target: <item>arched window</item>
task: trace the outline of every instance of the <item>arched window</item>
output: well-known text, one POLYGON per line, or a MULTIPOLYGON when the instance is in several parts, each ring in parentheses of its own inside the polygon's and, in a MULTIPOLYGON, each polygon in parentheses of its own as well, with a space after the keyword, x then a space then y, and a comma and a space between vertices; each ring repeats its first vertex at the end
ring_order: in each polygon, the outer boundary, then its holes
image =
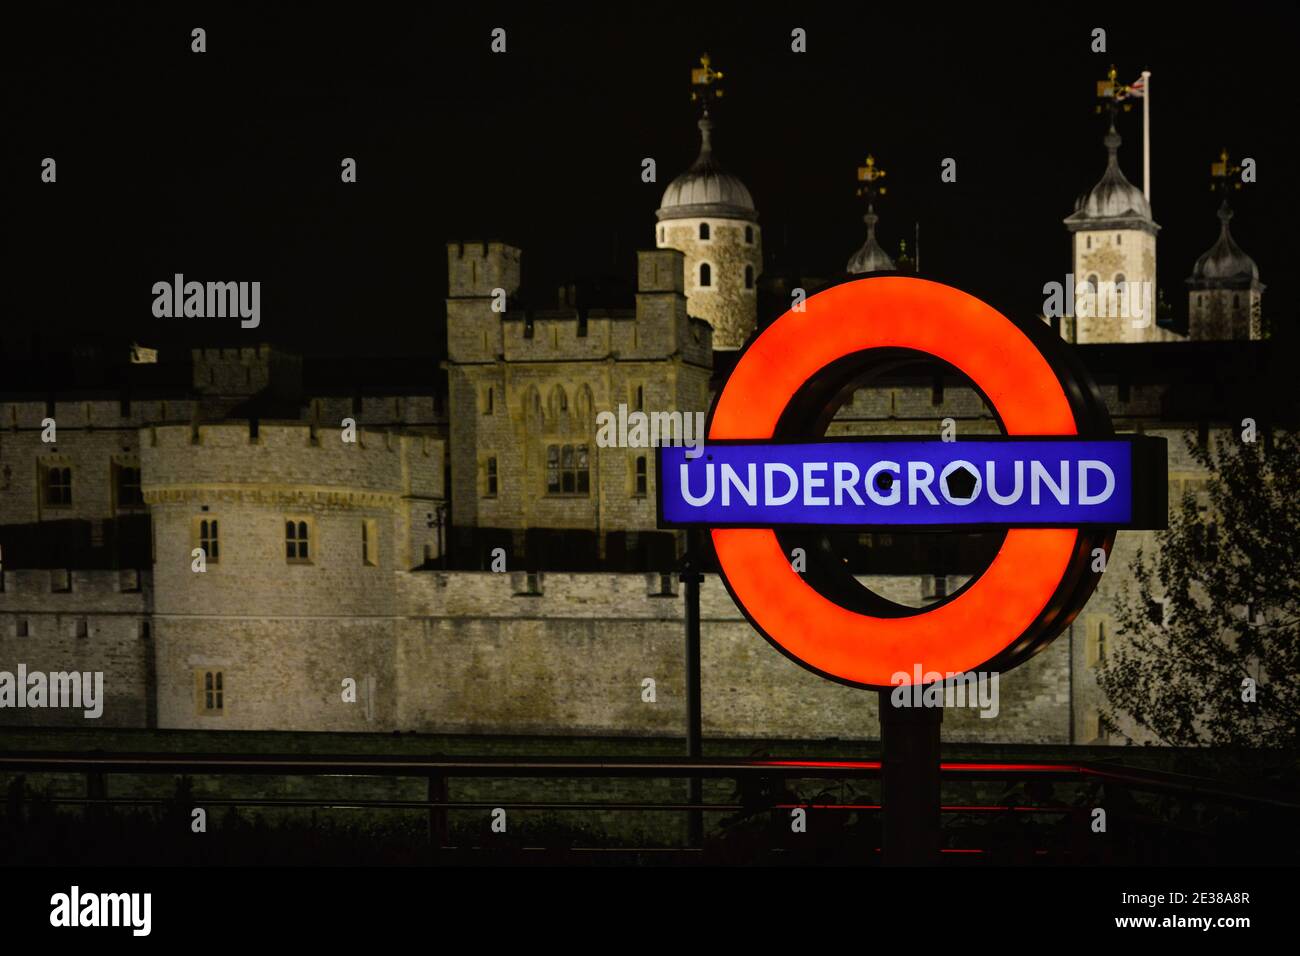
POLYGON ((701 263, 699 270, 699 287, 711 287, 711 266, 707 263, 701 263))
POLYGON ((594 400, 590 387, 584 383, 576 391, 574 404, 576 420, 580 423, 589 423, 593 420, 594 400))
POLYGON ((710 228, 708 223, 701 222, 699 226, 699 240, 710 240, 710 228))
POLYGON ((526 420, 531 417, 540 416, 542 409, 542 402, 539 390, 534 386, 530 385, 524 394, 522 411, 526 420))
POLYGON ((752 265, 746 265, 744 272, 744 284, 746 289, 752 289, 754 286, 754 273, 752 265))
POLYGON ((1120 273, 1115 276, 1114 282, 1117 288, 1122 292, 1124 289, 1126 282, 1126 278, 1124 274, 1120 273))
POLYGON ((1076 303, 1076 318, 1089 318, 1097 316, 1099 307, 1097 302, 1099 287, 1098 275, 1093 274, 1088 276, 1084 283, 1079 299, 1076 303))
POLYGON ((548 394, 547 407, 548 417, 553 421, 567 414, 569 405, 566 391, 561 385, 555 385, 548 394))
POLYGON ((752 244, 754 240, 753 227, 751 226, 745 226, 745 242, 748 244, 752 244))

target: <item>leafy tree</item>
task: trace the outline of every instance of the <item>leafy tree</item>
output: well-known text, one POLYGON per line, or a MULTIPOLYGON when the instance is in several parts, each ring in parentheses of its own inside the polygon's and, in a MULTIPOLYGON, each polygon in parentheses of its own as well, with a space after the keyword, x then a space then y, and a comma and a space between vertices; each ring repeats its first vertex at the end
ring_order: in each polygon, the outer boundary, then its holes
POLYGON ((1251 442, 1236 436, 1202 445, 1188 438, 1190 454, 1208 471, 1208 508, 1202 511, 1190 490, 1174 506, 1168 531, 1161 535, 1153 555, 1137 551, 1134 582, 1115 603, 1121 641, 1099 670, 1098 682, 1108 701, 1101 716, 1114 731, 1121 713, 1166 744, 1293 748, 1300 742, 1300 499, 1300 434, 1291 432, 1251 442), (1248 681, 1255 681, 1255 701, 1248 703, 1248 681))

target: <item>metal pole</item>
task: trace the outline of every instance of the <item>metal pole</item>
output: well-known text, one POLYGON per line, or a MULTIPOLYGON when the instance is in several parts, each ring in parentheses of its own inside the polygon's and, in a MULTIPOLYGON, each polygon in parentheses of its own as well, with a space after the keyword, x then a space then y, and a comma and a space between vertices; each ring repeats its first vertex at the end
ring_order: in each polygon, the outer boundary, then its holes
MULTIPOLYGON (((698 534, 695 529, 687 529, 687 549, 680 579, 684 585, 686 638, 685 647, 685 672, 687 757, 694 759, 702 757, 701 678, 700 673, 701 647, 700 624, 700 587, 703 577, 699 570, 702 563, 698 534)), ((703 812, 693 811, 689 815, 689 846, 700 847, 703 843, 703 812)), ((700 777, 690 777, 688 783, 688 802, 697 805, 701 803, 702 790, 700 777)))
POLYGON ((891 701, 893 689, 878 692, 882 747, 883 858, 887 866, 932 865, 939 861, 940 799, 940 735, 943 707, 895 707, 891 701))
POLYGON ((1143 71, 1141 75, 1143 82, 1143 174, 1144 194, 1149 204, 1151 197, 1150 154, 1150 127, 1149 123, 1151 90, 1150 77, 1150 71, 1143 71))

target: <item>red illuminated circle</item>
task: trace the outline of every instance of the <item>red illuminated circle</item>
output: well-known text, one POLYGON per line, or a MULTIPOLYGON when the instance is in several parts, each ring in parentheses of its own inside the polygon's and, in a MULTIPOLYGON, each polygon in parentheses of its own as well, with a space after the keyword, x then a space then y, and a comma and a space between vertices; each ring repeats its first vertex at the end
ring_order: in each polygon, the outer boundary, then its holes
MULTIPOLYGON (((795 570, 772 529, 714 529, 710 531, 722 574, 733 597, 762 634, 789 657, 828 677, 860 686, 889 687, 895 674, 915 672, 962 673, 1001 660, 1018 648, 1032 653, 1030 634, 1045 630, 1047 617, 1074 612, 1060 607, 1063 584, 1078 571, 1081 539, 1079 529, 1009 529, 993 562, 972 584, 948 602, 922 612, 898 617, 879 617, 842 607, 815 589, 795 570)), ((873 277, 835 286, 807 299, 804 312, 786 312, 746 349, 713 407, 708 439, 771 439, 791 399, 833 362, 872 349, 907 349, 932 355, 964 373, 989 400, 1009 435, 1067 436, 1080 434, 1080 416, 1055 368, 1026 332, 983 301, 945 285, 908 277, 873 277)))

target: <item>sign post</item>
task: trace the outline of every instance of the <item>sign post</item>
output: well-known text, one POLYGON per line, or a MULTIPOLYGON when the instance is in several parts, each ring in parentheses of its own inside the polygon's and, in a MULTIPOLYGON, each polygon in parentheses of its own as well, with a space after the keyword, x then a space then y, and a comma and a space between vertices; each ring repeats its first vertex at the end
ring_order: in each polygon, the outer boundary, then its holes
POLYGON ((1108 553, 1118 529, 1163 528, 1167 512, 1164 439, 1114 433, 1101 397, 1068 345, 1040 322, 1014 323, 983 302, 956 289, 918 278, 889 276, 853 280, 808 297, 801 312, 787 312, 748 344, 712 407, 702 448, 660 447, 656 460, 660 526, 709 529, 724 585, 754 628, 781 653, 827 679, 885 693, 881 695, 885 767, 887 857, 909 863, 931 858, 937 839, 939 718, 897 713, 887 692, 903 685, 936 683, 962 674, 1005 672, 1035 654, 1066 628, 1098 585, 1097 558, 1108 553), (1003 434, 948 442, 925 436, 827 439, 824 432, 839 406, 866 375, 920 357, 939 362, 966 377, 992 410, 1003 434), (992 563, 957 591, 924 608, 905 607, 867 589, 828 546, 828 529, 993 531, 1004 536, 992 563), (925 806, 925 838, 898 812, 925 806))
POLYGON ((889 691, 878 691, 881 740, 883 830, 883 861, 888 865, 920 865, 937 861, 939 852, 940 806, 940 736, 943 708, 899 708, 892 705, 889 691))
MULTIPOLYGON (((700 595, 702 556, 698 532, 694 529, 688 529, 686 554, 680 578, 684 588, 686 631, 685 664, 684 668, 686 691, 687 756, 694 760, 702 756, 700 595)), ((693 847, 703 847, 703 812, 691 810, 688 815, 688 844, 693 847)), ((699 806, 702 802, 701 778, 693 777, 688 779, 688 803, 699 806)))

